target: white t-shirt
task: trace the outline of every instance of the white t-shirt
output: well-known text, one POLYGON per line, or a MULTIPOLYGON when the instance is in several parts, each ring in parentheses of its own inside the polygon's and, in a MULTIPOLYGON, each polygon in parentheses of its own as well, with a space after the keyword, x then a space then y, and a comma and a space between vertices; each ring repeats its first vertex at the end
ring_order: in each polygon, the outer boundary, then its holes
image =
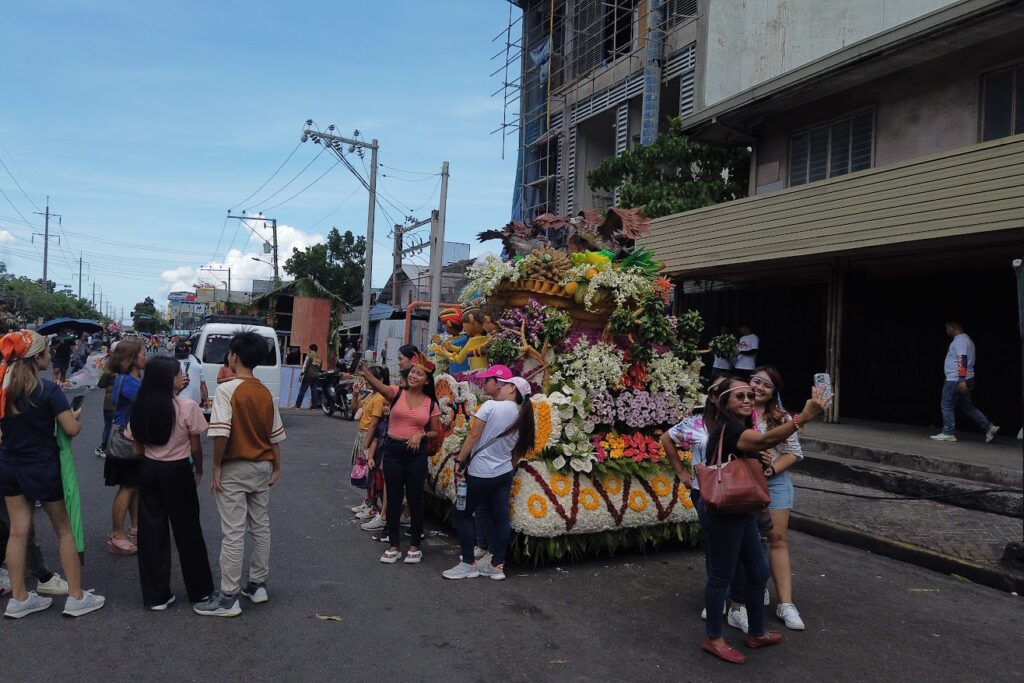
POLYGON ((732 363, 730 359, 724 358, 720 356, 714 355, 713 368, 718 369, 727 370, 732 369, 732 363))
POLYGON ((517 419, 520 407, 514 401, 500 400, 488 400, 476 411, 476 418, 484 423, 483 430, 477 446, 487 446, 475 452, 468 467, 468 474, 475 477, 486 478, 493 478, 512 471, 512 451, 518 440, 518 432, 514 431, 492 441, 498 435, 506 431, 517 419))
MULTIPOLYGON (((738 353, 735 363, 735 368, 743 370, 753 370, 756 366, 756 353, 751 355, 745 355, 738 353)), ((741 337, 738 344, 738 351, 743 351, 758 350, 759 346, 759 338, 754 334, 750 334, 741 337)))
POLYGON ((699 490, 699 486, 694 469, 696 465, 705 463, 708 437, 702 414, 688 416, 668 430, 669 436, 678 448, 688 444, 692 453, 691 468, 691 488, 699 490))
POLYGON ((944 364, 945 381, 955 381, 973 379, 975 375, 974 368, 976 357, 975 345, 969 336, 965 333, 961 333, 953 338, 947 353, 944 364), (959 356, 966 356, 967 375, 961 378, 959 374, 959 356))
POLYGON ((196 402, 201 404, 201 385, 203 381, 203 365, 195 356, 190 354, 187 358, 178 360, 180 368, 187 376, 189 380, 189 385, 178 395, 184 398, 188 398, 196 402))

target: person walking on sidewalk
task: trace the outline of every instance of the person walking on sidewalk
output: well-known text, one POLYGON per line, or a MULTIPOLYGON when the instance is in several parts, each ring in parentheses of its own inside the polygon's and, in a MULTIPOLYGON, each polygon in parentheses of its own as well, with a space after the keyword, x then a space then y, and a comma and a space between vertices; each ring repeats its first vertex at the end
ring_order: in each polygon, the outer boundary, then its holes
POLYGON ((170 586, 171 564, 170 532, 173 531, 188 599, 194 603, 208 598, 214 589, 207 551, 200 521, 197 488, 203 473, 203 453, 200 438, 208 426, 197 401, 176 395, 185 385, 185 376, 177 361, 166 356, 157 356, 150 361, 137 396, 126 435, 133 440, 136 453, 141 457, 139 500, 138 560, 143 601, 148 610, 162 611, 176 600, 170 586))
POLYGON ((26 590, 27 549, 32 527, 34 501, 40 501, 59 540, 59 556, 68 584, 64 615, 77 617, 102 608, 105 602, 103 597, 82 589, 81 565, 65 504, 58 445, 55 434, 57 424, 72 438, 80 432, 79 411, 73 411, 59 386, 53 382, 38 379, 38 374, 49 367, 51 358, 46 339, 31 331, 23 330, 5 335, 0 341, 0 431, 4 435, 0 445, 0 496, 4 497, 10 524, 10 538, 5 552, 12 593, 4 614, 7 618, 20 618, 48 608, 53 600, 26 590))
POLYGON ((505 580, 504 563, 511 530, 509 515, 509 501, 516 465, 534 443, 535 421, 530 395, 532 390, 528 381, 521 377, 498 379, 501 388, 496 399, 485 402, 476 413, 476 420, 456 459, 455 470, 457 483, 464 477, 467 485, 465 508, 455 511, 455 525, 461 548, 461 561, 442 575, 448 579, 474 578, 481 575, 496 580, 505 580), (488 510, 486 537, 490 544, 490 554, 478 562, 473 551, 477 536, 473 517, 480 506, 488 510))
MULTIPOLYGON (((746 660, 745 656, 728 645, 722 636, 722 621, 711 616, 723 613, 726 595, 738 563, 742 563, 746 572, 745 598, 748 620, 748 634, 744 643, 751 649, 778 644, 782 639, 781 633, 765 631, 763 596, 769 574, 769 567, 761 544, 755 513, 732 514, 719 512, 707 506, 702 498, 707 529, 705 538, 710 570, 705 589, 706 635, 701 648, 724 661, 740 664, 746 660)), ((810 421, 821 415, 828 405, 823 387, 816 387, 800 415, 763 435, 753 428, 752 415, 755 395, 748 383, 737 379, 729 379, 717 385, 708 394, 708 405, 713 409, 713 418, 705 421, 709 437, 706 453, 710 459, 721 448, 722 461, 732 458, 759 458, 764 466, 771 465, 771 455, 763 452, 780 444, 810 421)), ((706 407, 705 412, 711 417, 712 412, 706 407)))
MULTIPOLYGON (((788 469, 804 458, 797 433, 793 433, 783 442, 771 450, 773 460, 766 473, 769 491, 771 498, 768 509, 772 524, 767 534, 769 546, 769 563, 778 601, 776 615, 791 630, 805 630, 805 625, 793 603, 791 561, 788 546, 788 524, 794 499, 794 488, 788 469)), ((754 404, 754 426, 760 433, 767 433, 791 420, 791 416, 783 409, 780 396, 782 380, 776 368, 769 366, 760 366, 754 370, 750 383, 755 395, 754 404)))
POLYGON ((992 443, 1000 428, 992 423, 973 403, 971 399, 975 384, 975 370, 976 350, 972 339, 968 336, 959 320, 952 319, 945 324, 946 335, 952 338, 944 363, 944 382, 941 400, 943 427, 941 432, 929 438, 938 441, 956 442, 956 408, 960 409, 977 424, 985 435, 985 443, 992 443))
POLYGON ((311 343, 300 373, 300 386, 296 402, 295 408, 301 408, 307 389, 311 389, 311 409, 316 410, 321 408, 320 375, 323 363, 322 359, 318 353, 318 346, 311 343))
POLYGON ((234 617, 241 613, 238 597, 240 591, 254 603, 264 603, 269 599, 265 583, 269 573, 271 535, 268 509, 270 488, 278 481, 281 473, 280 443, 286 436, 277 406, 270 391, 252 373, 265 353, 264 339, 251 331, 234 336, 230 344, 228 358, 236 378, 217 386, 208 434, 214 441, 214 450, 211 489, 215 492, 223 535, 220 557, 220 590, 193 607, 195 613, 206 616, 234 617), (243 589, 241 582, 246 530, 253 540, 248 582, 243 589))

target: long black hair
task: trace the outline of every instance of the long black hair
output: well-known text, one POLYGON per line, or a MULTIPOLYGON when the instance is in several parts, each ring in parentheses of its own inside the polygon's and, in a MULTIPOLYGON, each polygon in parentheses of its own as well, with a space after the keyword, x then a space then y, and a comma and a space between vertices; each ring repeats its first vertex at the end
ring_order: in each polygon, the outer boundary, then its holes
POLYGON ((167 444, 172 434, 176 419, 176 405, 174 399, 174 380, 181 370, 177 360, 164 356, 157 356, 147 363, 146 370, 131 413, 130 423, 133 439, 141 444, 159 446, 167 444))
POLYGON ((411 359, 420 353, 418 347, 412 344, 406 344, 399 347, 398 352, 402 355, 406 357, 411 359))
POLYGON ((517 387, 515 402, 520 405, 519 413, 516 419, 500 436, 505 436, 514 432, 518 432, 518 439, 512 450, 513 458, 517 460, 523 457, 532 449, 535 439, 535 419, 532 404, 528 397, 524 397, 517 387))

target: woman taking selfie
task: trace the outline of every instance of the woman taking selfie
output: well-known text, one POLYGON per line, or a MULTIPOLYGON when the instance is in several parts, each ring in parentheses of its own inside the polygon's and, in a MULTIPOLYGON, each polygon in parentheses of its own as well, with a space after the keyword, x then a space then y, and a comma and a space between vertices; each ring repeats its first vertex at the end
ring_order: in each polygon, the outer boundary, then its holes
POLYGON ((139 340, 133 338, 120 341, 110 356, 107 363, 115 374, 112 392, 114 411, 111 434, 106 452, 107 457, 104 463, 104 476, 106 487, 119 487, 112 502, 112 530, 106 545, 111 553, 130 555, 137 553, 136 539, 138 512, 137 490, 139 479, 140 460, 135 457, 123 433, 129 422, 133 404, 141 383, 141 375, 148 358, 145 348, 139 340), (125 533, 124 522, 126 513, 130 515, 131 525, 129 532, 125 533))
POLYGON ((170 534, 172 530, 180 561, 182 575, 190 602, 198 602, 210 595, 214 589, 207 551, 200 522, 197 488, 203 474, 203 453, 200 438, 208 427, 199 405, 192 399, 175 396, 186 385, 178 361, 166 356, 158 356, 150 360, 132 411, 127 436, 134 441, 136 454, 141 457, 139 496, 139 569, 144 604, 149 609, 160 612, 176 600, 170 586, 171 560, 170 534))
POLYGON ((38 374, 49 367, 50 355, 46 340, 34 332, 24 330, 5 335, 0 341, 0 433, 0 496, 4 497, 10 520, 10 536, 7 547, 6 558, 13 593, 3 616, 16 619, 48 608, 53 600, 27 591, 25 585, 26 553, 32 522, 34 501, 40 501, 59 540, 59 557, 68 582, 68 597, 65 604, 64 615, 80 616, 101 608, 105 601, 103 597, 82 589, 81 566, 64 500, 59 451, 55 435, 57 423, 70 438, 80 433, 79 411, 73 411, 59 386, 51 381, 37 379, 38 374))
MULTIPOLYGON (((703 649, 725 661, 738 664, 745 662, 746 656, 728 645, 722 636, 722 621, 711 616, 723 613, 728 588, 738 563, 742 564, 746 572, 745 602, 747 607, 748 629, 745 646, 755 648, 778 644, 782 638, 778 632, 767 632, 764 623, 763 595, 769 575, 768 564, 760 542, 755 513, 722 513, 711 508, 702 495, 700 504, 704 506, 706 548, 709 573, 705 589, 706 636, 702 643, 703 649)), ((753 428, 752 416, 755 393, 747 382, 730 378, 709 391, 705 422, 708 434, 706 461, 716 463, 720 449, 722 463, 732 458, 758 458, 766 468, 771 465, 772 457, 768 450, 780 444, 809 422, 822 414, 828 405, 823 388, 815 388, 801 413, 789 421, 763 434, 753 428)))
POLYGON ((516 465, 533 445, 535 426, 532 404, 529 398, 532 386, 522 376, 508 379, 497 379, 501 386, 496 399, 485 402, 476 413, 472 429, 456 458, 455 469, 457 482, 466 477, 467 491, 464 509, 455 511, 455 525, 461 548, 461 561, 454 567, 443 572, 444 577, 450 579, 472 578, 483 575, 495 580, 504 580, 503 570, 511 529, 509 518, 509 498, 516 465), (481 505, 488 511, 486 535, 492 555, 490 561, 478 564, 473 553, 477 537, 473 516, 481 505))
MULTIPOLYGON (((400 557, 400 519, 403 499, 407 500, 411 516, 410 547, 403 562, 413 564, 422 561, 422 553, 419 548, 423 531, 423 506, 424 484, 427 473, 427 445, 440 434, 439 410, 434 387, 434 364, 416 352, 407 376, 407 388, 399 388, 386 385, 371 374, 364 364, 360 364, 359 373, 375 391, 381 394, 391 404, 387 435, 378 450, 387 490, 386 526, 390 545, 379 560, 384 563, 395 563, 400 557)), ((407 346, 400 351, 401 358, 407 346)))

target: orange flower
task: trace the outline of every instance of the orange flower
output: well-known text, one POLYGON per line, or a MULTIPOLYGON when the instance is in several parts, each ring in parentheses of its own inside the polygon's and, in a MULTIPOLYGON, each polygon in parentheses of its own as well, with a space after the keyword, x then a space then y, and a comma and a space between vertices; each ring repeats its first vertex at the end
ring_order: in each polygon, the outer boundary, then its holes
POLYGON ((522 487, 522 482, 519 478, 514 479, 512 484, 511 491, 513 497, 518 496, 521 491, 522 487))
POLYGON ((602 482, 606 491, 610 495, 618 495, 622 490, 623 482, 621 478, 614 476, 608 476, 602 482))
POLYGON ((580 504, 587 510, 592 511, 596 510, 599 506, 599 497, 596 491, 591 488, 585 488, 580 491, 579 500, 580 504))
POLYGON ((547 514, 547 500, 539 494, 533 494, 528 498, 527 505, 528 509, 531 515, 536 518, 544 518, 547 514))
POLYGON ((658 475, 652 479, 651 484, 656 494, 661 497, 667 496, 671 494, 672 486, 668 478, 663 475, 658 475))
POLYGON ((535 418, 535 439, 533 447, 529 450, 525 457, 529 460, 536 459, 547 444, 552 434, 552 417, 550 404, 546 401, 534 401, 533 406, 535 418))
POLYGON ((646 495, 640 490, 633 490, 629 496, 629 507, 636 512, 642 512, 648 507, 648 500, 646 495))
POLYGON ((693 503, 690 498, 689 491, 685 486, 681 486, 678 493, 678 498, 680 502, 684 507, 684 508, 691 509, 693 508, 693 503))
POLYGON ((555 473, 551 478, 549 483, 553 492, 557 495, 563 497, 569 494, 571 490, 571 483, 568 477, 562 474, 555 473))

